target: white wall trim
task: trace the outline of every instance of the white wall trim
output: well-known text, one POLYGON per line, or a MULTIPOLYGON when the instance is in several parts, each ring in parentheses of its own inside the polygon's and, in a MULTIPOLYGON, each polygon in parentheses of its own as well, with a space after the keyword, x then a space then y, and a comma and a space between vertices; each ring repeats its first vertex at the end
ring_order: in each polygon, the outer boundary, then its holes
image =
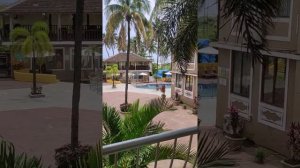
MULTIPOLYGON (((242 114, 240 114, 240 116, 246 118, 244 119, 250 120, 252 115, 251 107, 252 105, 252 98, 253 80, 253 70, 254 72, 253 66, 251 66, 250 73, 250 83, 249 94, 249 98, 243 97, 235 94, 231 92, 232 80, 232 53, 233 53, 231 49, 230 52, 230 59, 229 76, 229 89, 228 93, 229 93, 228 103, 228 107, 232 106, 231 105, 232 99, 237 99, 242 101, 248 103, 248 115, 242 114)), ((252 57, 251 59, 253 59, 252 57)))
POLYGON ((284 131, 285 131, 286 127, 286 122, 287 104, 288 92, 289 74, 289 70, 290 72, 289 65, 289 59, 287 59, 286 70, 286 74, 285 89, 284 108, 281 108, 261 102, 261 100, 262 92, 261 94, 262 88, 262 65, 260 65, 260 69, 259 92, 259 98, 258 115, 258 119, 257 117, 258 122, 271 127, 274 128, 284 131), (281 113, 282 115, 282 126, 272 123, 262 120, 261 110, 266 109, 272 110, 275 113, 281 113))
MULTIPOLYGON (((217 42, 213 42, 212 41, 211 46, 218 48, 233 50, 247 52, 247 51, 246 47, 237 44, 229 43, 217 42)), ((300 61, 300 56, 296 54, 287 53, 275 51, 265 52, 267 51, 261 51, 263 55, 278 57, 283 58, 289 59, 296 60, 300 61)))

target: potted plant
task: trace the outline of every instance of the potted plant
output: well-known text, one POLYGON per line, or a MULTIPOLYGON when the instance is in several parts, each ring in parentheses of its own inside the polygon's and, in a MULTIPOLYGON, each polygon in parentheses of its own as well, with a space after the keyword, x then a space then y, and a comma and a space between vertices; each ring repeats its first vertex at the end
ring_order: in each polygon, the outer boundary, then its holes
POLYGON ((255 161, 260 164, 263 164, 266 156, 265 153, 264 149, 262 148, 257 148, 256 150, 255 157, 255 161))
POLYGON ((243 142, 246 138, 244 137, 243 136, 244 120, 241 118, 240 117, 238 113, 238 109, 237 109, 233 106, 231 106, 228 110, 228 115, 225 115, 225 124, 224 128, 225 136, 230 142, 231 140, 231 146, 230 146, 232 151, 236 151, 241 149, 243 142))
POLYGON ((179 94, 176 90, 175 94, 174 103, 175 106, 178 106, 180 103, 180 99, 179 94))
POLYGON ((299 121, 298 123, 293 122, 290 127, 288 134, 289 139, 288 140, 288 148, 290 153, 290 157, 287 159, 280 162, 286 167, 300 168, 300 125, 299 121))

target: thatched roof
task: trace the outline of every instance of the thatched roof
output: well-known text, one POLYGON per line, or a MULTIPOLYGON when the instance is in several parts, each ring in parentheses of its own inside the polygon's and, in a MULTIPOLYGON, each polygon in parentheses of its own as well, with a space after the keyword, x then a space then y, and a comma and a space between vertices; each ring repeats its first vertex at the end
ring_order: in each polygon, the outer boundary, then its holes
MULTIPOLYGON (((111 63, 126 62, 127 53, 121 53, 117 54, 103 61, 106 63, 111 63)), ((131 53, 129 57, 129 61, 132 62, 151 62, 151 61, 145 58, 133 53, 131 53)))
MULTIPOLYGON (((1 11, 0 13, 12 13, 16 14, 21 13, 75 13, 76 9, 76 0, 21 0, 1 11)), ((85 0, 84 9, 85 13, 101 13, 102 11, 102 5, 101 1, 97 0, 85 0)))

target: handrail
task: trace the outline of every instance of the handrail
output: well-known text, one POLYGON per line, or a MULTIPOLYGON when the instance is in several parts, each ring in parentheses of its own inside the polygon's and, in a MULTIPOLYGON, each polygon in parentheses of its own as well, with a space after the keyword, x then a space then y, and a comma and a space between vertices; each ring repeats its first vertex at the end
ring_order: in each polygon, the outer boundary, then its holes
POLYGON ((140 147, 140 146, 149 145, 161 142, 170 140, 195 134, 199 133, 200 129, 196 126, 194 127, 187 128, 175 130, 173 131, 169 131, 158 134, 148 136, 134 139, 116 143, 107 145, 106 144, 103 148, 103 155, 109 155, 123 151, 140 147))

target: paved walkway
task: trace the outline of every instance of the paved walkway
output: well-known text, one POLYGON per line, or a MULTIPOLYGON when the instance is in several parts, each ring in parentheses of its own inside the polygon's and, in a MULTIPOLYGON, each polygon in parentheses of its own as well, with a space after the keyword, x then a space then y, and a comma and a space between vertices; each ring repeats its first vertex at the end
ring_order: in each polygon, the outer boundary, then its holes
MULTIPOLYGON (((30 91, 30 83, 24 83, 7 80, 0 80, 0 136, 14 143, 18 152, 28 152, 30 155, 43 156, 43 161, 47 164, 53 164, 54 149, 68 143, 70 138, 70 124, 72 92, 72 83, 60 83, 42 86, 46 97, 39 99, 32 99, 27 96, 30 91)), ((99 118, 99 95, 91 91, 88 84, 83 84, 81 89, 80 116, 80 141, 84 144, 94 145, 98 141, 100 129, 99 118)), ((197 116, 191 114, 191 110, 185 110, 180 106, 176 106, 177 110, 163 112, 153 120, 165 122, 165 129, 171 130, 195 126, 197 123, 197 116)), ((200 108, 199 115, 202 120, 201 124, 204 130, 214 131, 219 132, 213 126, 215 122, 215 99, 202 99, 200 102, 200 108)), ((268 162, 264 165, 259 165, 253 162, 253 152, 245 151, 240 153, 230 155, 239 162, 239 167, 245 168, 256 167, 264 167, 273 168, 278 167, 278 157, 271 155, 267 158, 268 162)), ((124 85, 120 84, 116 89, 112 89, 110 85, 103 86, 104 92, 104 102, 119 109, 119 104, 124 103, 124 85)), ((148 89, 139 89, 129 84, 129 103, 140 98, 142 104, 161 95, 159 91, 148 89)), ((177 140, 180 143, 188 143, 188 137, 177 140)), ((196 149, 196 137, 194 137, 192 147, 196 149)), ((170 97, 170 89, 167 89, 166 95, 170 97)))

